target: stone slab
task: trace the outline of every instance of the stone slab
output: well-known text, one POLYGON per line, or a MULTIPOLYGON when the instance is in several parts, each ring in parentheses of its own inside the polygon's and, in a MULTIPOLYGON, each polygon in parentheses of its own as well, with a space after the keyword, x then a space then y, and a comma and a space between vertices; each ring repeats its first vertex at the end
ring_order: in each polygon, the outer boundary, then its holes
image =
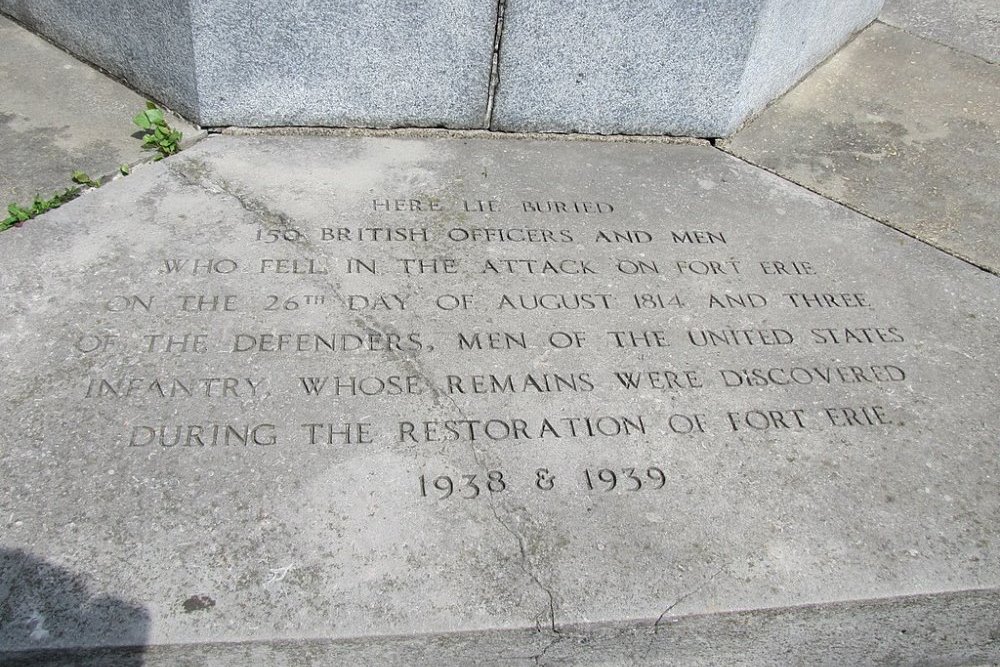
POLYGON ((119 656, 165 664, 203 657, 212 664, 330 659, 354 648, 380 662, 544 662, 551 660, 660 664, 678 654, 705 665, 721 655, 762 663, 821 655, 826 662, 899 661, 986 662, 998 660, 1000 461, 996 455, 1000 282, 996 277, 706 145, 423 138, 213 137, 0 237, 0 476, 1 566, 0 657, 29 660, 24 651, 96 646, 98 663, 114 646, 137 645, 119 656))
POLYGON ((567 3, 556 0, 507 0, 504 16, 493 130, 576 132, 611 134, 664 134, 707 137, 728 136, 747 118, 783 92, 877 15, 882 0, 798 3, 752 0, 733 2, 690 3, 677 0, 643 3, 620 0, 598 3, 567 3))
POLYGON ((920 36, 936 41, 995 63, 1000 62, 1000 4, 992 0, 887 0, 880 16, 882 21, 920 36))
POLYGON ((882 24, 875 24, 734 137, 720 144, 730 152, 994 272, 1000 271, 1000 175, 1000 67, 882 24))
MULTIPOLYGON (((27 203, 38 193, 46 196, 71 186, 72 171, 82 170, 95 178, 117 172, 121 164, 133 164, 149 158, 149 153, 142 150, 141 141, 134 136, 138 129, 131 120, 145 105, 146 100, 138 94, 71 56, 8 19, 0 16, 0 154, 4 166, 0 171, 0 208, 5 211, 9 202, 27 203)), ((200 130, 173 114, 168 114, 168 122, 183 133, 187 142, 202 134, 200 130)))

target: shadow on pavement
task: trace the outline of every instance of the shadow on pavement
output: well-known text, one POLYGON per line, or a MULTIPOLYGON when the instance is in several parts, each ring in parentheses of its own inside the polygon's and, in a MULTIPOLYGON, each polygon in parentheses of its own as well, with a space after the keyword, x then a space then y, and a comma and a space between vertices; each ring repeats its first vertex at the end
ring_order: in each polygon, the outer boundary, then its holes
POLYGON ((7 666, 22 665, 91 665, 108 664, 138 666, 143 664, 144 646, 147 641, 151 618, 144 607, 90 590, 82 576, 38 558, 23 550, 0 548, 0 663, 7 666))

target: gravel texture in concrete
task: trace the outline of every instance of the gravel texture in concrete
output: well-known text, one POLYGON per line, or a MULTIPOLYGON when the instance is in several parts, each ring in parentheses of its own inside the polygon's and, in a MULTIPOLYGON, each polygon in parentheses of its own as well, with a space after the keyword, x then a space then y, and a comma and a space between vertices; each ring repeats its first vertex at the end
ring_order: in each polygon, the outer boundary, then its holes
POLYGON ((887 0, 880 17, 882 21, 917 35, 936 41, 995 63, 1000 62, 1000 3, 995 0, 887 0))

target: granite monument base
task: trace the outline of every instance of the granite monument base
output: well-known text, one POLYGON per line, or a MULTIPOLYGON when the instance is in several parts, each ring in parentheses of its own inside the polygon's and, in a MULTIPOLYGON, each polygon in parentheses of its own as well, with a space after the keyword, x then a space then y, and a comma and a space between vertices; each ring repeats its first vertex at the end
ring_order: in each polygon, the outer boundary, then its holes
POLYGON ((0 10, 204 126, 438 127, 530 131, 718 136, 729 134, 876 17, 883 0, 828 0, 794 3, 771 0, 741 0, 568 3, 551 0, 453 0, 425 3, 320 0, 303 5, 267 0, 244 6, 218 0, 173 2, 168 10, 158 5, 97 0, 0 0, 0 10))

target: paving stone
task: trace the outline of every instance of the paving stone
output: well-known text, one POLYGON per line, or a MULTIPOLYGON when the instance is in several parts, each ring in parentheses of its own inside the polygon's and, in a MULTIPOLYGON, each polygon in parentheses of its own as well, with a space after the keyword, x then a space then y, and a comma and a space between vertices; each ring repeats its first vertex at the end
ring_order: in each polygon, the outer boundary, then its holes
MULTIPOLYGON (((145 98, 74 58, 6 18, 0 16, 0 154, 4 165, 0 172, 0 203, 4 210, 11 201, 25 203, 38 194, 46 196, 73 185, 70 180, 73 170, 84 170, 94 178, 116 172, 122 163, 133 164, 149 156, 135 135, 138 129, 130 119, 145 107, 145 98)), ((198 129, 174 115, 168 113, 168 122, 183 132, 188 142, 201 134, 198 129)))
POLYGON ((726 150, 994 272, 1000 271, 1000 92, 1000 67, 881 24, 876 23, 740 132, 720 145, 726 150))
POLYGON ((1000 61, 1000 4, 992 0, 887 0, 880 17, 882 21, 920 36, 940 42, 995 63, 1000 61))
POLYGON ((152 663, 307 664, 361 656, 377 664, 562 661, 636 664, 745 662, 990 662, 1000 659, 996 622, 1000 601, 1000 459, 996 456, 1000 279, 709 146, 662 143, 418 138, 214 137, 0 236, 0 549, 0 660, 28 650, 65 648, 140 645, 115 657, 152 663))

